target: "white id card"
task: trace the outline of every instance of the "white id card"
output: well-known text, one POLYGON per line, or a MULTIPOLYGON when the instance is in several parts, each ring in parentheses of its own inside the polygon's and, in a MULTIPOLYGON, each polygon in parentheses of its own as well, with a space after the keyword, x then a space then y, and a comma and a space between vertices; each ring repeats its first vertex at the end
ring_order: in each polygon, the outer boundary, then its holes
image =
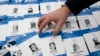
POLYGON ((41 44, 42 42, 41 46, 42 45, 43 56, 54 56, 59 55, 57 56, 64 54, 65 54, 65 52, 63 44, 61 37, 62 36, 55 36, 57 37, 50 36, 49 37, 41 38, 41 44))
POLYGON ((42 55, 41 44, 39 37, 36 35, 27 40, 18 45, 19 49, 20 48, 22 52, 22 56, 37 56, 42 55))

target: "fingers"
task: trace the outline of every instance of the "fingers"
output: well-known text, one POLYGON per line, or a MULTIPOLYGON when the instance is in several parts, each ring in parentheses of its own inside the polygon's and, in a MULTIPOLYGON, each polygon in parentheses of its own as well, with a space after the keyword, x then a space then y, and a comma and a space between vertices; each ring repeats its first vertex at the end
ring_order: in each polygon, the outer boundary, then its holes
POLYGON ((42 23, 46 16, 41 16, 43 17, 39 18, 38 23, 38 27, 40 27, 41 23, 42 23))
POLYGON ((53 33, 53 37, 54 35, 55 37, 60 30, 63 25, 64 22, 61 22, 59 21, 56 26, 53 33))
POLYGON ((39 28, 39 32, 42 32, 43 28, 50 23, 50 21, 47 17, 46 19, 42 21, 39 28))

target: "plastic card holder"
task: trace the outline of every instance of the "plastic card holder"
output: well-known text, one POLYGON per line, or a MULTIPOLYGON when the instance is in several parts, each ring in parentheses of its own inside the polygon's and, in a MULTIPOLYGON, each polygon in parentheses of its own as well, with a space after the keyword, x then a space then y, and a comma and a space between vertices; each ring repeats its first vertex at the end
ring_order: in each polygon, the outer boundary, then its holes
POLYGON ((92 56, 100 56, 100 37, 99 39, 100 35, 100 31, 94 31, 96 32, 92 32, 85 34, 84 35, 85 40, 88 47, 89 51, 91 55, 92 56))
POLYGON ((61 30, 63 31, 61 32, 67 32, 78 31, 79 29, 76 18, 74 15, 70 15, 67 19, 63 26, 61 30))
POLYGON ((90 11, 91 10, 95 20, 96 20, 97 24, 100 25, 100 18, 99 20, 100 16, 100 6, 96 6, 98 7, 90 7, 90 11))
POLYGON ((23 22, 20 24, 24 26, 22 27, 23 29, 23 33, 32 32, 38 32, 39 30, 37 25, 39 17, 33 17, 35 16, 31 17, 24 18, 23 22))
POLYGON ((20 56, 22 55, 21 51, 18 47, 15 41, 16 40, 8 40, 10 41, 6 41, 6 42, 3 46, 2 48, 4 52, 7 52, 3 55, 5 56, 5 55, 9 56, 7 55, 13 56, 11 55, 20 56))
POLYGON ((80 31, 76 32, 70 33, 65 32, 67 33, 62 33, 62 36, 64 45, 66 52, 67 56, 89 56, 89 52, 88 51, 83 37, 81 31, 79 32, 80 31), (81 33, 81 34, 80 35, 80 33, 81 33))
MULTIPOLYGON (((13 10, 13 14, 14 14, 16 15, 11 15, 15 17, 21 16, 19 17, 24 17, 24 16, 26 13, 26 4, 18 4, 13 8, 14 9, 12 10, 17 9, 15 13, 13 10)), ((9 6, 11 6, 10 4, 9 6)))
POLYGON ((26 14, 38 14, 39 13, 39 4, 37 0, 12 0, 11 3, 9 3, 9 7, 12 7, 8 9, 11 10, 10 12, 8 12, 8 14, 9 16, 15 16, 16 18, 17 16, 22 16, 23 17, 24 15, 26 15, 26 14), (12 11, 12 12, 11 12, 12 11))
POLYGON ((39 1, 37 0, 24 0, 22 1, 24 2, 20 3, 19 10, 21 12, 22 16, 25 15, 23 16, 28 15, 39 14, 39 1))
POLYGON ((33 4, 35 3, 31 4, 27 4, 23 5, 21 10, 22 10, 22 8, 24 13, 22 14, 26 15, 30 15, 39 14, 39 4, 37 3, 33 4), (23 6, 24 6, 24 7, 23 8, 23 6))
POLYGON ((12 36, 22 34, 22 32, 20 32, 24 29, 22 28, 23 26, 19 24, 21 24, 23 19, 19 17, 20 18, 12 18, 14 17, 10 18, 9 19, 8 25, 7 36, 12 36))
POLYGON ((24 37, 29 38, 25 41, 24 41, 17 46, 21 49, 22 53, 22 56, 38 56, 42 55, 41 44, 41 42, 38 36, 39 35, 33 35, 32 37, 32 34, 29 34, 24 37), (26 52, 26 50, 27 50, 27 51, 26 52))
MULTIPOLYGON (((22 51, 19 49, 18 44, 21 43, 24 38, 24 36, 22 35, 16 35, 12 36, 7 36, 6 39, 6 43, 3 47, 3 49, 7 49, 10 53, 12 55, 18 56, 22 56, 22 51)), ((5 53, 5 55, 6 55, 6 54, 5 53)))
POLYGON ((8 7, 8 14, 6 15, 16 17, 21 16, 21 11, 20 13, 19 6, 21 5, 17 4, 9 4, 8 7))
POLYGON ((57 9, 57 1, 53 0, 55 1, 51 1, 47 0, 48 1, 42 1, 40 4, 40 10, 41 14, 46 14, 53 11, 57 9))
POLYGON ((81 30, 92 29, 93 28, 97 28, 98 26, 93 16, 89 10, 83 10, 77 17, 79 24, 81 30))
POLYGON ((62 55, 66 56, 64 48, 61 37, 61 35, 59 35, 60 33, 56 36, 52 36, 52 33, 43 33, 39 36, 41 39, 41 43, 43 54, 43 56, 61 56, 59 55, 63 56, 62 55))
POLYGON ((23 17, 25 12, 24 9, 25 11, 24 7, 26 7, 22 4, 9 4, 8 7, 8 11, 7 15, 10 17, 17 17, 15 18, 19 17, 23 17), (22 8, 22 6, 23 6, 23 7, 22 8))
POLYGON ((7 16, 0 16, 0 32, 1 30, 0 35, 0 41, 4 41, 6 37, 7 33, 8 20, 7 16))

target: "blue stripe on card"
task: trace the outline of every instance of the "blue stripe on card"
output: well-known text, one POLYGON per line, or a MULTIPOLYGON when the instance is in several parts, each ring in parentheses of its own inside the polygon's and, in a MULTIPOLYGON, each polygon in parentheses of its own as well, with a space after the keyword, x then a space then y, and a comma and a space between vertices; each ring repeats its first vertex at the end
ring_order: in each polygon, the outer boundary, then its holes
POLYGON ((90 55, 93 56, 100 56, 100 49, 99 51, 91 52, 90 55))

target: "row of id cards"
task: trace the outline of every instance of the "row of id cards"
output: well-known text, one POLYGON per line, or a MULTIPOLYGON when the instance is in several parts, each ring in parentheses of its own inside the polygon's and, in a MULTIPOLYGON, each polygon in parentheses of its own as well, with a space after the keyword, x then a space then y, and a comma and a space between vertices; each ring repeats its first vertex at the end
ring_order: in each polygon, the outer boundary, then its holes
POLYGON ((64 24, 57 36, 52 36, 52 33, 54 28, 56 24, 53 22, 49 25, 47 25, 44 29, 43 33, 39 34, 38 33, 38 29, 37 24, 38 20, 41 16, 42 15, 32 16, 22 17, 16 18, 4 16, 0 16, 0 31, 3 31, 1 32, 0 33, 0 55, 3 56, 90 56, 88 55, 95 56, 100 56, 100 37, 99 39, 100 34, 99 13, 99 9, 98 10, 94 8, 98 8, 100 7, 90 7, 90 9, 86 9, 82 11, 79 15, 75 16, 72 14, 70 15, 64 24))
MULTIPOLYGON (((23 19, 18 19, 20 20, 17 19, 8 21, 8 26, 10 26, 9 29, 10 31, 7 32, 11 32, 6 36, 8 36, 7 39, 8 39, 7 43, 2 47, 6 49, 3 49, 3 51, 8 50, 10 50, 10 54, 18 56, 18 55, 23 56, 57 56, 61 55, 66 56, 89 56, 91 52, 91 54, 92 56, 92 53, 96 53, 96 55, 99 55, 99 50, 100 50, 99 48, 99 38, 94 39, 94 40, 91 40, 92 41, 92 42, 89 42, 91 41, 88 39, 91 39, 90 35, 92 32, 93 31, 84 34, 83 36, 83 34, 84 32, 79 31, 80 29, 82 30, 84 31, 86 29, 98 28, 99 27, 95 27, 98 26, 95 21, 94 19, 89 19, 89 20, 92 25, 93 26, 95 26, 90 28, 90 25, 88 28, 86 25, 82 25, 85 27, 83 28, 85 29, 81 29, 80 23, 79 24, 79 26, 77 24, 77 20, 80 22, 85 24, 86 24, 85 19, 83 17, 87 14, 79 15, 80 16, 79 19, 77 15, 77 19, 74 15, 70 15, 68 18, 68 21, 66 21, 61 30, 62 31, 61 35, 57 35, 56 37, 52 36, 52 32, 55 24, 53 22, 50 26, 48 25, 45 29, 45 30, 42 34, 38 35, 37 36, 37 32, 35 36, 34 34, 36 29, 37 29, 37 26, 34 25, 38 24, 35 22, 39 21, 35 19, 39 19, 39 17, 36 17, 32 18, 28 17, 23 19), (13 45, 10 47, 7 46, 9 42, 10 39, 16 40, 14 41, 17 42, 13 47, 13 45), (24 25, 22 29, 23 29, 22 33, 20 30, 17 30, 21 28, 18 28, 23 26, 21 25, 20 27, 20 23, 22 23, 24 25), (96 41, 97 41, 97 47, 92 45, 94 41, 96 41), (32 23, 30 22, 34 22, 33 27, 35 26, 36 27, 35 31, 34 29, 32 29, 32 23), (18 23, 18 26, 13 29, 13 24, 17 25, 18 23), (95 48, 96 48, 91 51, 91 48, 89 47, 90 46, 95 48), (95 22, 95 24, 93 24, 91 23, 95 22), (19 38, 19 35, 23 35, 21 36, 19 38), (89 43, 90 43, 92 44, 89 45, 89 43), (20 31, 21 33, 21 34, 19 33, 20 31), (86 44, 88 45, 87 47, 86 44), (90 48, 89 50, 87 49, 90 48), (35 51, 33 50, 36 49, 35 51), (34 18, 35 20, 33 20, 34 18), (78 27, 80 26, 80 28, 78 27), (83 21, 85 22, 82 22, 83 21), (25 26, 26 25, 28 26, 25 26), (26 29, 28 30, 25 30, 26 29), (33 33, 30 33, 31 32, 33 33), (88 35, 90 36, 87 36, 88 35), (97 40, 96 39, 98 39, 98 40, 97 40), (18 49, 15 49, 16 48, 18 49), (14 53, 15 52, 17 53, 14 53)), ((95 31, 92 33, 97 32, 98 32, 98 33, 94 33, 97 35, 93 35, 99 37, 99 32, 100 31, 95 31)), ((85 17, 89 16, 88 17, 92 18, 93 17, 89 17, 92 15, 87 16, 85 17)), ((96 43, 94 44, 96 45, 96 43)))
POLYGON ((17 3, 13 4, 15 3, 1 4, 0 7, 0 15, 14 16, 15 17, 19 16, 24 17, 25 15, 29 15, 40 14, 46 14, 51 12, 62 7, 65 3, 65 1, 58 1, 54 0, 56 1, 41 1, 41 2, 40 4, 37 0, 37 2, 29 3, 21 3, 15 4, 17 3))

